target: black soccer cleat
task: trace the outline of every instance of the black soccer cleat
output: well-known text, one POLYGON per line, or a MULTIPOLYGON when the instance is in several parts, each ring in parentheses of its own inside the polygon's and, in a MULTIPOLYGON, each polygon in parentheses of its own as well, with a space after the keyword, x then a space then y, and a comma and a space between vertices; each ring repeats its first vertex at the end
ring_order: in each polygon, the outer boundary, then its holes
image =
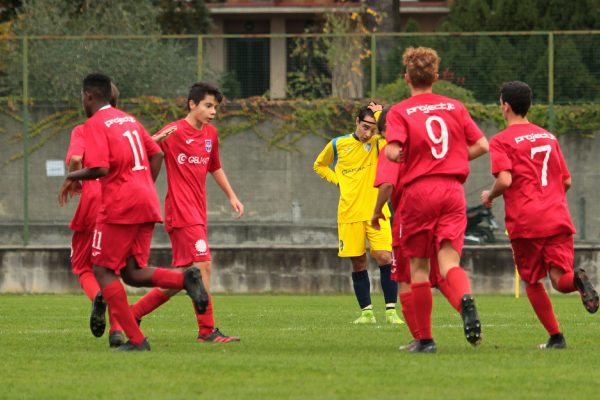
POLYGON ((146 338, 144 338, 144 341, 138 345, 134 345, 129 341, 123 344, 116 348, 115 347, 115 351, 123 352, 136 351, 149 351, 151 350, 150 345, 146 338))
POLYGON ((92 334, 96 337, 102 337, 105 331, 106 325, 106 321, 105 314, 107 306, 103 298, 101 293, 99 292, 95 297, 92 303, 92 308, 90 318, 90 327, 92 334))
POLYGON ((589 278, 584 269, 580 267, 575 268, 573 282, 575 287, 579 292, 584 306, 589 313, 594 313, 598 311, 599 305, 599 296, 597 292, 594 288, 589 278))
POLYGON ((540 349, 563 349, 567 347, 567 345, 564 337, 562 333, 560 333, 550 337, 547 343, 545 343, 538 345, 539 350, 540 349))
POLYGON ((110 333, 108 338, 109 342, 109 347, 114 348, 118 347, 124 344, 125 342, 125 336, 123 332, 121 331, 115 331, 111 333, 110 333))
POLYGON ((424 341, 416 341, 416 342, 415 346, 407 350, 410 353, 436 353, 437 349, 437 347, 434 341, 433 340, 429 340, 424 343, 422 342, 424 341))
POLYGON ((195 267, 189 267, 184 273, 184 287, 189 295, 193 300, 199 314, 205 314, 209 301, 209 296, 204 286, 200 270, 195 267))
POLYGON ((228 336, 224 334, 216 327, 210 334, 203 336, 198 334, 197 341, 198 342, 224 343, 235 342, 240 341, 240 337, 236 336, 228 336))
POLYGON ((465 335, 466 339, 471 345, 476 346, 480 344, 482 339, 481 332, 481 326, 476 308, 474 299, 471 294, 465 294, 461 300, 461 314, 463 321, 465 335))

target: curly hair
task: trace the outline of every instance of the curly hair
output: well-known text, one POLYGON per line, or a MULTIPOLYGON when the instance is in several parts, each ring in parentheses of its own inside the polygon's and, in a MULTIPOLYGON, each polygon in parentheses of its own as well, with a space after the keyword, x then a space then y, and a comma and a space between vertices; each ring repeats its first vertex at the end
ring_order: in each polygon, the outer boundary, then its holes
POLYGON ((406 72, 410 79, 412 86, 420 88, 431 86, 435 80, 436 76, 438 72, 441 59, 433 48, 419 47, 408 47, 403 54, 403 63, 406 67, 406 72))

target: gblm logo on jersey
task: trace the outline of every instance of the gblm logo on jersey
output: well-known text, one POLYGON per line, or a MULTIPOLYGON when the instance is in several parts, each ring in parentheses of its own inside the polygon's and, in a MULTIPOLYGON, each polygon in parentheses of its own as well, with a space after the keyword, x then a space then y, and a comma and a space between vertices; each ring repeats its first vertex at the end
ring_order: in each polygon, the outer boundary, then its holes
POLYGON ((180 153, 177 157, 177 162, 182 165, 186 163, 191 164, 196 164, 207 165, 210 159, 210 157, 190 156, 188 156, 184 153, 180 153))

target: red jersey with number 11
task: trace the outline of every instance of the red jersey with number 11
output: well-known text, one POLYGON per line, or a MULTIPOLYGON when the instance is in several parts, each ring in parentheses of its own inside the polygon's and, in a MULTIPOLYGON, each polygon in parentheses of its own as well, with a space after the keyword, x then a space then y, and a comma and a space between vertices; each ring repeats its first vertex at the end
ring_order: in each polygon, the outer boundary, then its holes
POLYGON ((467 148, 484 136, 470 116, 464 105, 459 101, 436 94, 427 93, 411 97, 393 106, 387 114, 387 143, 400 142, 405 153, 405 167, 403 171, 402 182, 405 186, 423 176, 443 175, 456 177, 463 184, 469 173, 469 164, 467 148))
POLYGON ((99 167, 104 168, 109 168, 109 173, 100 179, 102 196, 102 203, 97 222, 102 222, 114 224, 139 224, 147 222, 161 222, 160 205, 151 174, 148 157, 160 152, 160 148, 152 139, 141 124, 132 116, 112 107, 107 107, 97 111, 84 125, 85 155, 85 166, 89 168, 99 167))
POLYGON ((490 142, 490 152, 493 176, 502 171, 510 171, 512 176, 511 186, 504 192, 506 226, 510 239, 521 238, 537 238, 553 236, 562 233, 575 233, 568 208, 565 192, 564 182, 570 175, 556 137, 539 126, 528 124, 513 124, 493 137, 490 142))

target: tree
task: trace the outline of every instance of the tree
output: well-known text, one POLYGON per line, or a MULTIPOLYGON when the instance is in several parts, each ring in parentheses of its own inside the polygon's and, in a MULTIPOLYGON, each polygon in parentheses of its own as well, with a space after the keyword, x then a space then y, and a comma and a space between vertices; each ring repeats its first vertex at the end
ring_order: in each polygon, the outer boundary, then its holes
POLYGON ((212 24, 208 10, 203 0, 153 0, 160 8, 161 12, 158 18, 158 21, 164 34, 204 34, 209 32, 212 24))

